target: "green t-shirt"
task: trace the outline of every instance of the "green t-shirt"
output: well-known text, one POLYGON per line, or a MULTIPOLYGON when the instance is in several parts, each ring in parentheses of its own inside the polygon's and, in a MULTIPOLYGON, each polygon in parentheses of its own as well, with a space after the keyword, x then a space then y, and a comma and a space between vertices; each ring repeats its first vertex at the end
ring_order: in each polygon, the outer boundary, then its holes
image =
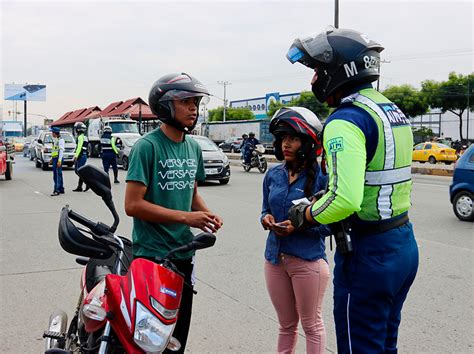
MULTIPOLYGON (((196 181, 205 179, 205 173, 201 150, 198 144, 193 139, 186 136, 183 142, 177 143, 171 140, 159 129, 155 129, 137 141, 131 151, 129 168, 126 181, 135 181, 143 183, 147 188, 145 195, 145 200, 169 209, 185 211, 191 211, 193 194, 196 181)), ((134 216, 133 221, 133 256, 163 257, 172 249, 183 245, 191 241, 193 236, 188 225, 176 223, 156 223, 142 220, 134 216)), ((180 259, 192 258, 193 250, 185 253, 177 253, 173 258, 180 259)))

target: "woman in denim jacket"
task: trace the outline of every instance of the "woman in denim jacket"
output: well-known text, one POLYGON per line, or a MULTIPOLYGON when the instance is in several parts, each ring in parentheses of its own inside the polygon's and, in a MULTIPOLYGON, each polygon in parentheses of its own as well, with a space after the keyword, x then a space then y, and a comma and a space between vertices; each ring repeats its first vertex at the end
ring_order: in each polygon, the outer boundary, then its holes
POLYGON ((327 226, 314 227, 296 231, 288 219, 288 209, 293 205, 292 201, 304 198, 310 198, 317 192, 325 189, 326 178, 321 172, 316 159, 321 150, 320 136, 322 129, 322 125, 314 113, 305 108, 297 107, 281 108, 273 117, 270 126, 270 131, 275 137, 275 157, 285 162, 270 169, 265 176, 263 186, 263 201, 261 217, 262 226, 269 231, 265 253, 265 278, 268 291, 279 320, 278 353, 293 353, 296 348, 298 323, 300 319, 306 336, 306 353, 323 353, 325 349, 326 333, 321 313, 322 302, 330 276, 325 251, 325 237, 332 234, 327 226))

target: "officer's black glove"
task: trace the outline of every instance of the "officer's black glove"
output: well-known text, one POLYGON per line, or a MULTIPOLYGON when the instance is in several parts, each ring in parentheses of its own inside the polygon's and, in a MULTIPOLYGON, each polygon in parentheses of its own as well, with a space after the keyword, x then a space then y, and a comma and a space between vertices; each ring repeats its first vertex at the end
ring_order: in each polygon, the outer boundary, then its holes
POLYGON ((325 195, 326 191, 325 190, 321 190, 319 191, 310 197, 309 200, 312 202, 318 201, 320 199, 325 195))
POLYGON ((320 223, 315 224, 311 223, 312 222, 307 221, 305 216, 306 210, 310 205, 303 204, 300 204, 290 207, 289 212, 289 221, 290 219, 292 225, 298 230, 304 229, 316 226, 320 225, 318 224, 320 223))

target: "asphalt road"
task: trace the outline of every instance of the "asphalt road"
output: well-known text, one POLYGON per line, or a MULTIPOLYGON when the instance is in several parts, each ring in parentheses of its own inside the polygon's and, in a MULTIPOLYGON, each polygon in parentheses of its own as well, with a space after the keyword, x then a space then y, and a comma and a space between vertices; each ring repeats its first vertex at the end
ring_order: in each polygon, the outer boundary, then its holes
MULTIPOLYGON (((36 169, 33 163, 18 155, 12 182, 0 178, 0 353, 39 353, 43 349, 42 335, 51 312, 59 307, 72 316, 79 292, 81 267, 74 262, 75 257, 63 251, 57 241, 57 224, 60 209, 65 204, 91 218, 109 223, 112 219, 101 200, 91 192, 73 193, 77 178, 72 170, 64 171, 66 194, 59 197, 49 197, 52 190, 52 173, 36 169)), ((278 326, 275 313, 267 295, 263 275, 263 255, 266 235, 259 225, 258 219, 261 203, 261 186, 263 176, 256 171, 245 173, 241 168, 233 166, 230 184, 223 186, 210 182, 199 189, 210 207, 224 218, 224 224, 215 247, 197 252, 197 291, 188 350, 193 353, 208 352, 212 353, 275 352, 278 326)), ((417 278, 403 310, 399 341, 400 353, 472 353, 474 344, 473 257, 474 224, 457 221, 452 211, 448 196, 450 178, 414 175, 413 205, 410 216, 415 228, 420 251, 420 266, 417 278)), ((327 353, 336 353, 334 328, 332 318, 332 287, 329 287, 324 302, 324 317, 328 334, 327 353)), ((125 183, 113 186, 115 201, 122 220, 118 230, 122 235, 131 235, 132 220, 125 215, 123 208, 125 183)), ((304 338, 301 330, 297 352, 304 352, 304 338)), ((333 256, 328 249, 331 269, 333 256)), ((124 172, 120 170, 120 179, 124 181, 124 172)), ((92 163, 99 164, 99 159, 92 159, 92 163)))

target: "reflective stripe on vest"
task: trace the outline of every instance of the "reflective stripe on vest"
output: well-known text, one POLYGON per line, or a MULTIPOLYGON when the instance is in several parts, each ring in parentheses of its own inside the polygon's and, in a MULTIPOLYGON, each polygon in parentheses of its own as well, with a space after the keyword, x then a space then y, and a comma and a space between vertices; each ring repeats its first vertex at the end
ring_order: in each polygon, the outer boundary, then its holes
POLYGON ((411 180, 411 166, 407 166, 402 168, 389 170, 375 171, 366 171, 365 178, 365 184, 371 186, 381 186, 389 184, 395 184, 405 182, 411 180))

